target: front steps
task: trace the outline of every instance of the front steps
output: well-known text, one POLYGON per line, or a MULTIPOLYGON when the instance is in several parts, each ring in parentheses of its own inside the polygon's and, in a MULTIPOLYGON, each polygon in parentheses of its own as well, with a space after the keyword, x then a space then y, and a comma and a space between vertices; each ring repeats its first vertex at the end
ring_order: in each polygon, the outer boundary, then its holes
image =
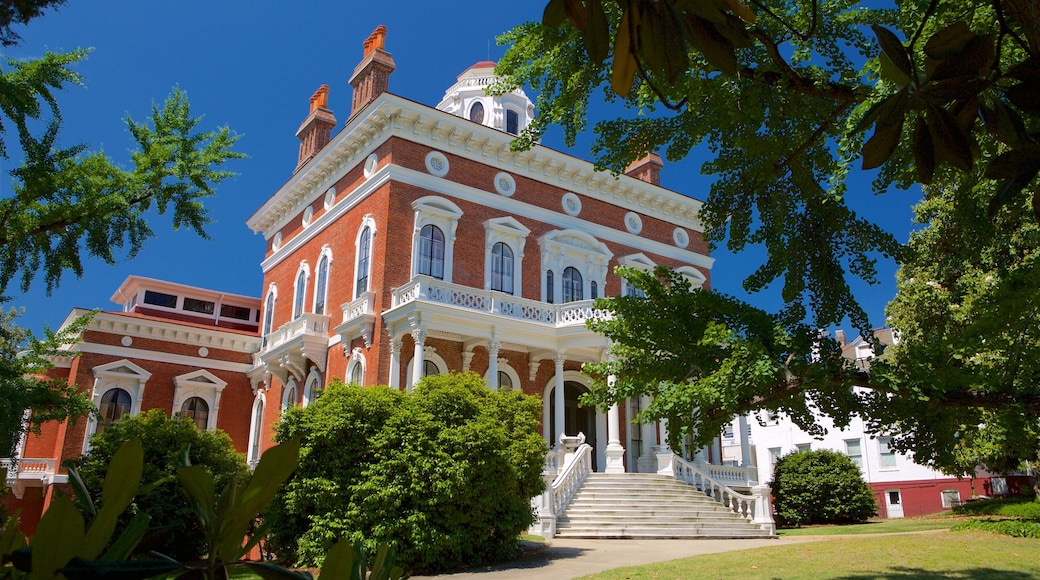
POLYGON ((621 474, 591 473, 556 522, 556 536, 566 538, 750 538, 771 537, 769 533, 686 484, 666 475, 625 473, 621 474))

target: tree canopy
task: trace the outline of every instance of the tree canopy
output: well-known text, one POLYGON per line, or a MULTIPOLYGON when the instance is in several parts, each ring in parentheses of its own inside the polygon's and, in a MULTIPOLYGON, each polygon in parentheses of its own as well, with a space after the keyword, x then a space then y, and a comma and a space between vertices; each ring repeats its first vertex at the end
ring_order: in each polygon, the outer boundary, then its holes
MULTIPOLYGON (((615 361, 588 367, 595 376, 617 375, 617 384, 600 380, 591 397, 601 405, 641 393, 656 396, 642 419, 668 418, 672 443, 687 435, 707 444, 734 415, 760 409, 781 410, 810 433, 819 433, 815 413, 831 415, 840 428, 858 413, 875 429, 897 434, 896 444, 921 460, 957 472, 981 433, 1004 433, 997 454, 1036 457, 1040 388, 1036 380, 1038 266, 1036 262, 1040 158, 1040 7, 1027 0, 975 0, 957 3, 905 0, 886 7, 841 0, 551 0, 541 23, 521 24, 502 38, 511 46, 500 63, 501 91, 526 83, 536 90, 539 115, 514 146, 529 147, 549 125, 559 124, 570 142, 588 127, 588 105, 598 92, 629 107, 630 116, 596 123, 593 151, 599 166, 620 173, 632 161, 656 150, 675 161, 704 144, 710 154, 700 170, 715 178, 702 212, 707 239, 735 251, 762 244, 768 258, 743 284, 752 293, 778 282, 785 305, 779 312, 766 312, 710 290, 692 292, 682 278, 666 273, 625 272, 647 297, 600 301, 615 317, 591 323, 612 341, 615 361), (849 285, 852 277, 875 283, 878 259, 895 259, 901 264, 897 297, 888 312, 902 340, 866 373, 845 365, 835 343, 818 333, 848 316, 864 337, 872 339, 870 326, 849 285), (922 228, 905 245, 846 205, 850 184, 869 181, 877 194, 922 183, 924 198, 916 213, 922 228)), ((914 200, 889 194, 883 203, 910 204, 914 200)))

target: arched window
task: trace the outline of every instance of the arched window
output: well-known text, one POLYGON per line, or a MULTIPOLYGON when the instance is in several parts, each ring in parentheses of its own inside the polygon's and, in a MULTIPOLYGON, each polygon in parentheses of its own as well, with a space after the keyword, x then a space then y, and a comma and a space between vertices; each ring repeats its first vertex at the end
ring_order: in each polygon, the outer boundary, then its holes
POLYGON ((274 289, 270 289, 265 302, 265 308, 262 332, 263 346, 266 346, 267 335, 271 333, 273 329, 273 322, 274 308, 276 295, 274 289))
POLYGON ((562 301, 565 303, 575 301, 583 300, 583 281, 580 273, 575 267, 568 267, 563 271, 562 301))
POLYGON ((371 229, 367 226, 362 229, 358 242, 358 254, 356 288, 355 298, 359 298, 363 292, 368 291, 368 287, 370 266, 371 240, 371 229))
POLYGON ((295 297, 293 307, 293 319, 297 318, 303 315, 305 311, 304 304, 306 290, 307 276, 307 272, 305 269, 301 269, 298 273, 295 285, 295 297))
POLYGON ((102 431, 105 428, 120 420, 123 416, 129 414, 131 405, 131 396, 127 391, 121 388, 112 388, 103 395, 99 406, 100 416, 95 433, 102 431))
POLYGON ((507 373, 502 371, 498 371, 498 386, 500 391, 508 391, 512 390, 513 386, 513 382, 511 377, 507 373))
POLYGON ((261 453, 263 433, 263 421, 265 409, 264 401, 262 398, 258 398, 254 406, 253 423, 251 433, 251 443, 249 451, 249 464, 254 467, 259 461, 261 453))
POLYGON ((420 232, 420 240, 418 266, 418 273, 440 279, 444 279, 444 259, 445 241, 443 232, 436 225, 425 225, 420 232))
POLYGON ((182 404, 180 415, 191 419, 199 430, 205 430, 208 424, 209 410, 209 406, 207 402, 200 397, 191 397, 182 404))
POLYGON ((513 277, 514 265, 514 256, 512 251, 508 245, 502 242, 498 242, 494 244, 492 251, 491 270, 491 290, 501 291, 512 295, 514 291, 513 277))
POLYGON ((517 112, 512 110, 506 110, 506 132, 513 135, 518 135, 518 130, 519 120, 517 112))
POLYGON ((304 389, 304 398, 303 405, 307 406, 315 402, 320 397, 322 390, 322 379, 321 375, 316 368, 312 368, 311 372, 307 378, 304 389))
POLYGON ((470 120, 476 123, 483 123, 484 119, 484 108, 482 104, 478 101, 473 104, 470 109, 469 116, 469 120, 470 120))
POLYGON ((423 367, 423 377, 436 375, 440 374, 440 370, 438 366, 434 361, 430 360, 425 360, 423 367))
POLYGON ((597 282, 593 280, 594 281, 590 281, 590 298, 594 300, 599 298, 598 287, 597 282))
POLYGON ((349 378, 349 382, 353 384, 359 385, 363 385, 364 380, 363 377, 363 369, 362 365, 359 361, 355 361, 352 365, 349 378))
POLYGON ((290 377, 284 388, 284 392, 282 404, 282 409, 283 411, 288 408, 296 405, 298 401, 297 383, 295 377, 290 377))
POLYGON ((550 304, 554 303, 554 274, 552 270, 548 270, 546 273, 546 302, 550 304))
POLYGON ((314 313, 321 315, 325 314, 325 309, 327 290, 329 260, 327 255, 322 255, 318 262, 316 275, 314 313))

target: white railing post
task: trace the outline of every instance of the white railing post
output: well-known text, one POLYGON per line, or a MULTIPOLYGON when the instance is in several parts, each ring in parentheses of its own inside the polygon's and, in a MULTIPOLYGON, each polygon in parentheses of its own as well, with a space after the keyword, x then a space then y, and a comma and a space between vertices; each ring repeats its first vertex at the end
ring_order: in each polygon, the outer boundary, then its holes
POLYGON ((770 499, 771 490, 769 486, 765 484, 752 486, 752 494, 755 498, 754 511, 754 522, 771 535, 775 534, 776 527, 772 514, 772 509, 770 499))
POLYGON ((713 477, 715 471, 729 479, 733 479, 733 468, 723 468, 713 465, 693 465, 678 456, 673 456, 673 464, 675 477, 697 489, 748 521, 757 525, 771 535, 775 535, 775 525, 769 503, 769 485, 757 485, 753 487, 751 495, 740 493, 713 477))

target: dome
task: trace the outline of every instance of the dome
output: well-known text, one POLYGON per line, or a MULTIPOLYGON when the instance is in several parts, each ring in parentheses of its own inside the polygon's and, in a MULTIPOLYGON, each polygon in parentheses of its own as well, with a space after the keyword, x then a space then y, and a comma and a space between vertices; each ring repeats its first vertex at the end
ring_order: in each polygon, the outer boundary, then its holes
POLYGON ((486 88, 498 80, 494 73, 495 61, 480 61, 464 70, 457 78, 456 83, 449 87, 442 100, 435 108, 479 124, 516 135, 526 127, 534 118, 534 105, 521 88, 503 95, 489 96, 486 92, 486 88))

